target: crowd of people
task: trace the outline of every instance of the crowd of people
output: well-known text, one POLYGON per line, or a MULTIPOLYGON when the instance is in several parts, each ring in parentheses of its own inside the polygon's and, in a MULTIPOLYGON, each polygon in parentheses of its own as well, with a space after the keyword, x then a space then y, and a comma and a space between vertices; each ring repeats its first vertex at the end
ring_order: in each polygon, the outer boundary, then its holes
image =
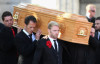
POLYGON ((98 64, 100 63, 99 59, 100 59, 100 25, 100 17, 94 18, 96 11, 96 6, 94 4, 90 4, 86 6, 86 17, 88 21, 93 23, 93 25, 91 29, 88 45, 78 44, 66 41, 65 41, 58 39, 59 31, 60 31, 58 22, 53 21, 49 22, 48 25, 48 35, 43 37, 39 28, 36 33, 33 32, 36 26, 37 22, 36 18, 35 17, 31 15, 26 17, 24 21, 25 24, 24 29, 13 27, 13 17, 11 13, 12 12, 6 11, 2 14, 2 19, 3 23, 4 24, 0 23, 0 64, 98 64), (21 29, 21 31, 17 31, 20 29, 21 29))

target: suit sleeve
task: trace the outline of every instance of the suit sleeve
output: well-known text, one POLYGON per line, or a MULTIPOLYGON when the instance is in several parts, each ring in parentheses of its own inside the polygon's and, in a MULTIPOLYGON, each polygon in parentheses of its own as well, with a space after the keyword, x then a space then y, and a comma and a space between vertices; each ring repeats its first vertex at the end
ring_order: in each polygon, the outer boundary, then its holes
POLYGON ((36 40, 32 43, 31 43, 28 41, 24 39, 19 36, 16 36, 14 40, 16 48, 17 48, 18 52, 19 53, 25 56, 32 54, 34 51, 35 50, 37 41, 36 40), (27 42, 27 43, 26 44, 26 42, 27 42))
POLYGON ((63 64, 71 64, 72 60, 71 62, 72 58, 70 51, 68 49, 68 44, 72 44, 66 41, 62 41, 62 46, 63 50, 62 55, 62 60, 63 64))
POLYGON ((33 58, 33 63, 31 64, 42 64, 40 63, 43 55, 43 46, 41 41, 39 41, 34 55, 33 58))
POLYGON ((98 46, 98 40, 97 39, 92 37, 93 36, 90 36, 89 41, 89 45, 95 48, 98 46))
POLYGON ((14 45, 14 39, 12 37, 10 31, 9 33, 9 29, 7 32, 7 29, 3 28, 5 29, 0 30, 0 50, 5 52, 9 52, 8 51, 13 49, 14 45))

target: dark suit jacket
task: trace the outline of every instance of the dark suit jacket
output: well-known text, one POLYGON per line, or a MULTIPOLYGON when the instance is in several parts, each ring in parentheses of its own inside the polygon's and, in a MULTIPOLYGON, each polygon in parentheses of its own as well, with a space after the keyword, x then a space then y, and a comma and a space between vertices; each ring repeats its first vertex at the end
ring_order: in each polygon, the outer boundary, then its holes
POLYGON ((98 41, 98 31, 96 31, 95 33, 95 37, 98 41))
POLYGON ((4 26, 1 22, 0 25, 0 31, 4 26))
POLYGON ((95 17, 92 17, 90 20, 87 16, 86 18, 88 19, 88 21, 93 23, 93 27, 95 27, 95 17))
POLYGON ((96 63, 94 64, 100 64, 100 40, 98 44, 97 43, 96 55, 96 63))
MULTIPOLYGON (((4 27, 4 28, 0 30, 0 64, 17 64, 17 53, 16 49, 14 45, 14 37, 12 32, 10 28, 6 27, 4 27)), ((17 28, 13 27, 15 31, 16 34, 17 28)))
MULTIPOLYGON (((70 56, 71 57, 71 61, 70 61, 71 63, 68 63, 68 64, 95 64, 96 61, 96 48, 97 48, 97 45, 99 45, 97 44, 98 43, 96 39, 92 37, 89 38, 89 45, 76 44, 76 43, 67 42, 67 41, 65 41, 65 45, 69 52, 70 53, 69 55, 72 55, 70 56)), ((99 52, 100 48, 98 49, 99 52)), ((98 53, 100 55, 100 53, 98 53)), ((99 57, 100 58, 100 56, 99 57)), ((98 57, 98 56, 97 57, 98 57)), ((98 60, 99 60, 99 59, 98 60)), ((67 64, 67 63, 66 64, 67 64)))
POLYGON ((90 37, 89 40, 89 45, 85 45, 79 44, 68 42, 67 41, 66 46, 71 54, 72 60, 71 61, 72 63, 70 64, 95 64, 96 57, 95 59, 96 52, 96 49, 97 45, 96 47, 96 42, 95 38, 90 37))
POLYGON ((18 53, 21 58, 21 61, 20 59, 19 63, 24 64, 32 64, 33 57, 36 45, 37 41, 36 40, 33 42, 32 43, 31 39, 22 31, 16 35, 15 38, 15 45, 18 51, 18 53))
POLYGON ((33 64, 58 64, 58 58, 59 60, 59 64, 62 64, 62 48, 60 40, 56 40, 58 41, 59 48, 59 51, 58 56, 54 49, 52 45, 51 44, 51 48, 48 47, 47 42, 47 41, 51 41, 48 39, 41 39, 38 43, 38 45, 35 52, 33 60, 33 64))
MULTIPOLYGON (((71 61, 70 59, 70 64, 86 64, 86 54, 87 46, 86 45, 78 44, 70 42, 65 42, 66 46, 66 47, 68 50, 71 56, 70 55, 71 59, 70 57, 71 61)), ((67 63, 66 62, 66 64, 67 64, 67 63)))
MULTIPOLYGON (((95 58, 95 63, 93 64, 100 64, 100 41, 95 38, 91 37, 90 36, 89 42, 90 40, 90 44, 95 50, 95 55, 94 60, 95 58)), ((93 57, 93 56, 92 55, 92 57, 93 57)))
POLYGON ((87 48, 88 48, 87 51, 87 64, 95 64, 96 62, 96 51, 97 45, 97 41, 94 37, 90 36, 89 40, 89 44, 87 48))
POLYGON ((96 43, 95 41, 96 51, 96 64, 100 64, 100 40, 98 40, 98 31, 96 31, 95 34, 95 39, 96 43))

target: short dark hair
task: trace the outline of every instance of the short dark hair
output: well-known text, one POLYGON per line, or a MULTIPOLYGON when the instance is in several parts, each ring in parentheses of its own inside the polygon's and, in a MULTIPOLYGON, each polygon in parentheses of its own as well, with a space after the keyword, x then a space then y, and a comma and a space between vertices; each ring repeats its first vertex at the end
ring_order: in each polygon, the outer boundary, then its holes
POLYGON ((94 20, 100 20, 100 17, 98 17, 94 20))
POLYGON ((5 13, 4 11, 2 15, 2 19, 4 22, 4 17, 9 16, 11 16, 12 18, 12 16, 11 12, 7 11, 5 11, 5 13))
POLYGON ((28 25, 30 21, 34 22, 35 24, 37 22, 35 17, 31 15, 32 16, 27 16, 25 19, 25 24, 28 25))

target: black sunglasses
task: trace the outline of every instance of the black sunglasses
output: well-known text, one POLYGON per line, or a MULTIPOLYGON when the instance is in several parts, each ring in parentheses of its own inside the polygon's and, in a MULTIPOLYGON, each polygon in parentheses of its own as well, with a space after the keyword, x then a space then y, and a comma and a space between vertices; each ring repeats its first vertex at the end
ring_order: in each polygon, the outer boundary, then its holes
POLYGON ((90 10, 93 12, 95 12, 95 10, 90 10))

